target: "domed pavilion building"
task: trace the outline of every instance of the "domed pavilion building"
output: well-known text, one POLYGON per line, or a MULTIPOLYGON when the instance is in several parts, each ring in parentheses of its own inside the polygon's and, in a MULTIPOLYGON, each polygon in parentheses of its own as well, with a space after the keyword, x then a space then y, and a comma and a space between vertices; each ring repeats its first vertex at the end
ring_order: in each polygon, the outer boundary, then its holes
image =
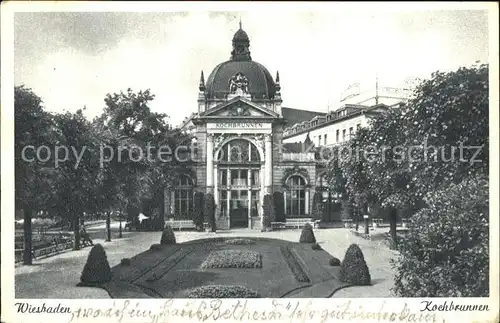
POLYGON ((297 219, 312 219, 313 201, 325 203, 323 221, 328 222, 340 221, 340 211, 332 212, 338 201, 326 190, 325 164, 317 161, 311 146, 327 146, 320 142, 312 142, 308 132, 321 128, 327 128, 350 119, 349 116, 367 118, 370 114, 370 108, 354 105, 344 107, 345 112, 338 114, 315 112, 282 107, 281 86, 278 72, 274 78, 265 67, 252 59, 249 36, 241 27, 240 21, 240 27, 234 34, 230 59, 217 65, 206 79, 202 71, 199 84, 198 110, 189 120, 197 148, 196 157, 186 174, 180 176, 174 188, 165 192, 165 215, 171 223, 190 219, 193 206, 193 195, 196 191, 215 195, 217 228, 222 229, 240 227, 260 230, 262 226, 263 204, 264 196, 279 191, 283 192, 285 200, 284 210, 288 223, 297 219), (294 134, 302 136, 300 141, 293 141, 294 134), (319 194, 313 199, 315 193, 319 194))

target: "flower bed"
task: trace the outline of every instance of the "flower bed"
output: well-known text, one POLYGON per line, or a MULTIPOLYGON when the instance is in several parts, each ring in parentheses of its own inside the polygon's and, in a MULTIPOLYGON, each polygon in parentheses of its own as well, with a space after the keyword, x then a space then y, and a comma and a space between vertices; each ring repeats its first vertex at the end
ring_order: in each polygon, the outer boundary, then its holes
POLYGON ((262 257, 260 253, 248 250, 221 250, 219 251, 212 251, 201 265, 201 268, 205 269, 210 268, 262 268, 262 257))
POLYGON ((306 274, 298 261, 292 251, 290 247, 285 246, 281 246, 280 249, 283 256, 291 271, 295 277, 298 282, 310 282, 309 278, 306 274))
POLYGON ((188 296, 188 298, 258 298, 260 297, 257 292, 243 286, 235 285, 209 285, 199 287, 192 291, 188 296))
POLYGON ((231 239, 226 241, 226 244, 233 245, 247 245, 254 244, 255 242, 255 241, 248 239, 231 239))

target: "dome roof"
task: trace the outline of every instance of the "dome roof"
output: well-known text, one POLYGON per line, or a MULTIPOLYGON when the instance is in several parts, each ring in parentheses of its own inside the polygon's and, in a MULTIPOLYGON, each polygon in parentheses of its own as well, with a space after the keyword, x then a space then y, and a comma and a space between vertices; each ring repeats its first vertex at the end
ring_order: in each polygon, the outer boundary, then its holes
POLYGON ((206 83, 206 94, 207 98, 223 98, 230 93, 230 79, 238 73, 242 73, 248 80, 248 92, 254 99, 272 99, 276 91, 276 85, 269 71, 262 65, 253 61, 238 61, 230 60, 217 65, 209 76, 206 83))
POLYGON ((252 60, 249 49, 250 43, 247 33, 242 29, 240 21, 240 27, 233 36, 232 43, 233 48, 230 60, 217 65, 209 76, 206 83, 205 92, 207 98, 225 98, 230 92, 230 83, 231 79, 243 73, 246 84, 246 89, 251 96, 256 99, 272 99, 277 89, 276 85, 269 71, 262 65, 252 60))

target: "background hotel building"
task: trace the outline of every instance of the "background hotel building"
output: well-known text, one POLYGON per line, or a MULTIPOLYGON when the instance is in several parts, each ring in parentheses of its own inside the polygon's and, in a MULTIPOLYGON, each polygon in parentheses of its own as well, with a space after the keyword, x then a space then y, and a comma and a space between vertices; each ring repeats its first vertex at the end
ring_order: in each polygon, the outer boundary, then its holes
POLYGON ((232 40, 233 49, 229 60, 221 63, 215 67, 206 80, 202 71, 199 84, 198 111, 185 120, 181 129, 192 134, 197 146, 196 161, 189 165, 184 175, 180 175, 176 184, 172 189, 166 189, 165 200, 166 216, 181 219, 189 218, 193 205, 193 194, 197 191, 214 194, 217 207, 217 228, 242 227, 261 229, 263 196, 281 190, 285 197, 285 213, 287 217, 311 217, 312 199, 316 192, 320 193, 325 203, 323 221, 330 222, 341 220, 336 202, 327 191, 324 177, 325 167, 317 162, 312 151, 306 151, 303 144, 312 142, 315 146, 332 145, 346 140, 360 127, 367 126, 369 118, 382 110, 397 106, 408 97, 409 90, 389 88, 361 89, 356 83, 343 95, 339 108, 327 113, 315 112, 282 107, 281 87, 278 72, 274 78, 264 66, 251 59, 249 36, 240 26, 232 40))

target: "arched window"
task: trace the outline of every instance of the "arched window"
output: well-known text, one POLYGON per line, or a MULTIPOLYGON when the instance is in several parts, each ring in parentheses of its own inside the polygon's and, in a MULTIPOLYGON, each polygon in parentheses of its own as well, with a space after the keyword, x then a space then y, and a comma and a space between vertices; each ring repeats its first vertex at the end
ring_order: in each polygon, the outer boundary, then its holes
POLYGON ((286 203, 286 214, 292 216, 300 216, 305 214, 305 183, 304 179, 300 176, 294 176, 288 177, 286 183, 289 188, 289 190, 286 195, 287 200, 286 203))
POLYGON ((175 184, 175 194, 174 198, 175 208, 175 214, 176 218, 189 218, 192 211, 193 205, 193 184, 190 178, 186 175, 179 177, 175 184))
POLYGON ((235 139, 225 144, 221 149, 217 158, 220 163, 256 163, 260 162, 260 156, 257 147, 249 141, 242 139, 235 139))

